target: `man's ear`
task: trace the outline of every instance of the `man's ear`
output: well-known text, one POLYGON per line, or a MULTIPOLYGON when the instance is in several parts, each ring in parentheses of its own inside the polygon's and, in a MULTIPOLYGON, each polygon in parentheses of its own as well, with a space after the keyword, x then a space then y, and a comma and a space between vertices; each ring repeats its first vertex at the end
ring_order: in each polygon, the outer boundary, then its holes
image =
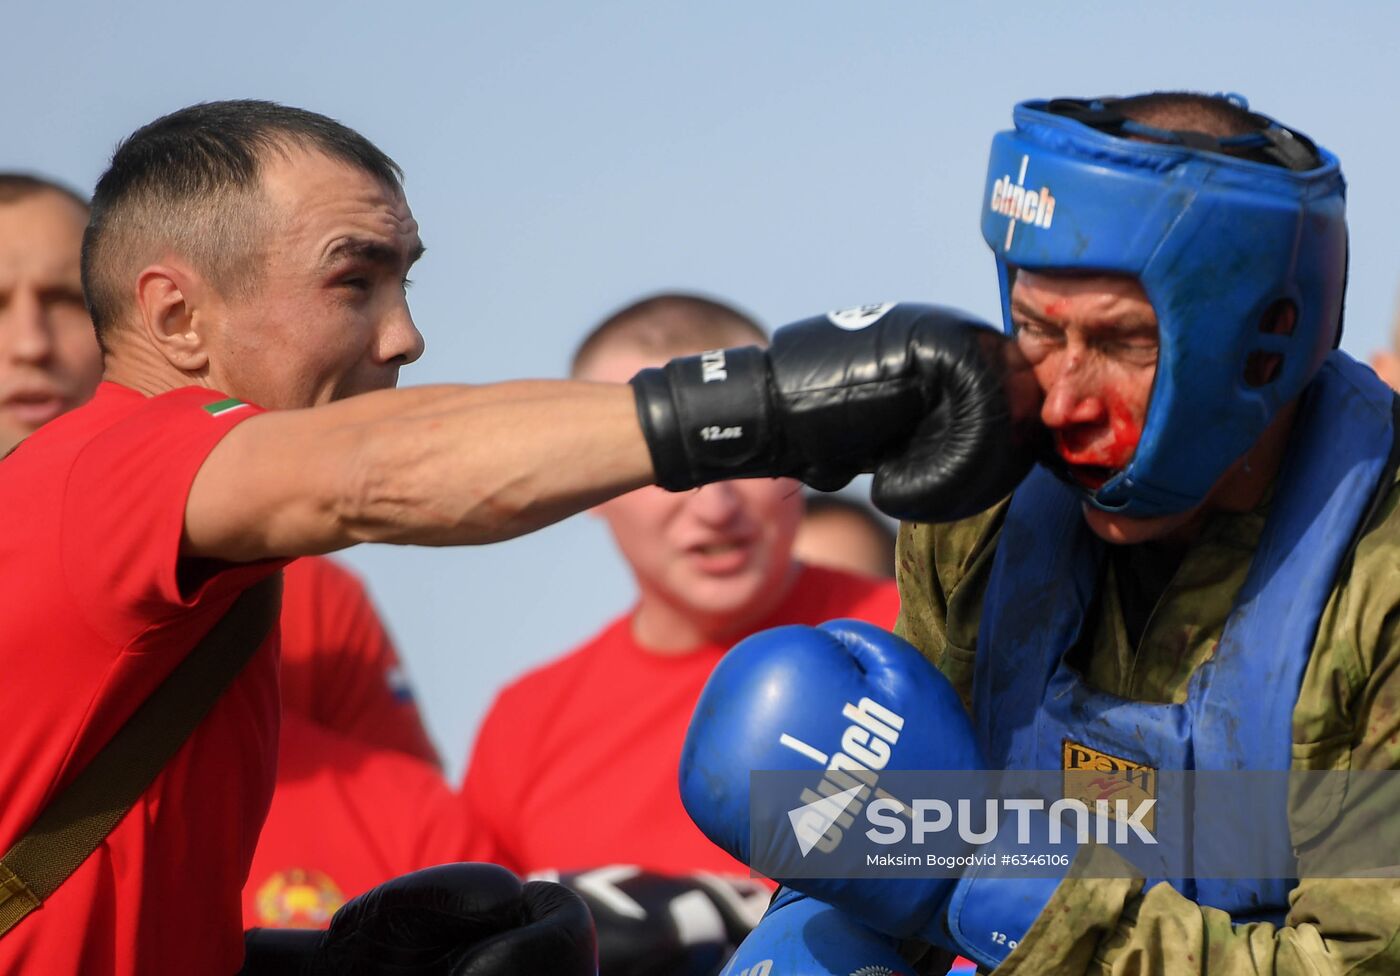
POLYGON ((138 274, 136 285, 136 300, 138 324, 145 332, 152 344, 171 365, 186 373, 198 373, 207 368, 209 358, 204 331, 208 324, 199 312, 195 299, 202 290, 198 275, 190 269, 172 262, 149 265, 138 274))

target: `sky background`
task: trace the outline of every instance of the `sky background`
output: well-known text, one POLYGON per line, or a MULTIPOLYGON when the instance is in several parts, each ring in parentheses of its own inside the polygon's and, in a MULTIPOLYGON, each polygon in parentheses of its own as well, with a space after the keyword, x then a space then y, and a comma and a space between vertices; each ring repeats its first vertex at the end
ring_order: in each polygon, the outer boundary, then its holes
MULTIPOLYGON (((328 113, 366 134, 399 161, 429 252, 413 274, 412 304, 428 353, 401 377, 404 384, 562 375, 574 342, 599 318, 645 292, 679 288, 725 295, 773 326, 833 308, 891 299, 937 301, 996 318, 995 268, 977 229, 987 146, 1018 99, 1173 88, 1236 92, 1339 153, 1349 180, 1353 248, 1345 349, 1362 356, 1387 340, 1400 274, 1400 219, 1394 170, 1400 5, 1392 2, 957 3, 778 0, 388 3, 242 0, 239 4, 136 0, 111 5, 3 0, 0 77, 0 167, 41 170, 89 191, 118 139, 157 116, 198 100, 263 97, 328 113)), ((631 603, 632 582, 598 520, 581 516, 527 538, 482 549, 428 550, 365 546, 344 555, 366 578, 402 650, 432 732, 455 778, 489 699, 501 684, 578 642, 631 603)))

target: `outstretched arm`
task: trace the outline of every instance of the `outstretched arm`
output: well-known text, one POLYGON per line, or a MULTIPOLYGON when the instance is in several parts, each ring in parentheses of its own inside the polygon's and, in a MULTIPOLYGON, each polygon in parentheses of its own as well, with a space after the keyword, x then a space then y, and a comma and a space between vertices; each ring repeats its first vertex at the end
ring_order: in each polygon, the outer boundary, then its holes
POLYGON ((193 482, 186 509, 183 554, 233 561, 323 553, 367 541, 435 545, 477 544, 501 540, 531 531, 650 481, 651 466, 629 386, 526 380, 478 387, 446 386, 375 392, 313 409, 271 412, 252 417, 232 430, 211 452, 193 482))

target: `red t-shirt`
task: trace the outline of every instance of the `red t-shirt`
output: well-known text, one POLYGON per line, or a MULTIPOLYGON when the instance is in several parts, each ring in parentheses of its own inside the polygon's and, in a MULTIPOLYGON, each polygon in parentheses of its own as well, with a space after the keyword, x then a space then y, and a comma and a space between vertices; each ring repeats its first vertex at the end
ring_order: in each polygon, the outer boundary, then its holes
POLYGON ((367 744, 403 752, 437 766, 438 757, 424 727, 399 657, 360 580, 345 568, 326 558, 306 557, 295 561, 285 570, 282 619, 281 688, 283 708, 312 719, 326 729, 367 744))
MULTIPOLYGON (((471 859, 496 861, 523 873, 550 868, 569 870, 623 862, 665 873, 712 872, 747 874, 749 870, 710 842, 692 823, 681 804, 676 778, 680 754, 693 709, 706 680, 728 646, 705 646, 681 655, 659 655, 639 646, 632 634, 630 614, 616 620, 581 648, 519 679, 498 696, 481 728, 463 787, 464 814, 472 831, 471 859)), ((805 567, 784 603, 755 631, 786 624, 814 625, 837 617, 854 617, 892 628, 899 606, 895 583, 817 567, 805 567)))
MULTIPOLYGON (((0 464, 0 593, 0 712, 6 719, 0 754, 0 848, 9 849, 54 794, 74 777, 244 590, 280 567, 280 562, 232 565, 179 557, 187 495, 196 472, 222 435, 258 410, 211 390, 189 387, 150 398, 123 386, 104 382, 91 402, 41 428, 0 464)), ((106 840, 40 908, 0 939, 0 971, 46 974, 233 973, 242 965, 239 893, 273 789, 278 719, 276 628, 195 731, 106 840)))
POLYGON ((456 800, 435 766, 395 751, 368 745, 326 729, 288 709, 283 715, 276 789, 243 892, 244 927, 324 928, 332 914, 343 902, 386 880, 430 865, 458 860, 466 848, 466 825, 457 814, 456 800))

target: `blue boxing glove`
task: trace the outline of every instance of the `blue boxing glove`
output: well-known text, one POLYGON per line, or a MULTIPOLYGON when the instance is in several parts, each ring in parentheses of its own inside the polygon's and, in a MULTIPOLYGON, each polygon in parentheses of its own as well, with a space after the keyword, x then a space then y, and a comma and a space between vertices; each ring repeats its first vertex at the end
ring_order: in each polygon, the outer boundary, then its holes
MULTIPOLYGON (((773 850, 750 850, 750 770, 832 770, 821 782, 821 790, 842 791, 851 783, 862 787, 856 802, 868 802, 882 769, 976 770, 984 767, 971 724, 953 687, 913 646, 877 626, 842 619, 818 627, 788 626, 757 634, 736 645, 718 664, 699 699, 683 749, 680 771, 681 798, 691 818, 710 839, 744 863, 761 866, 783 862, 781 845, 794 846, 792 832, 772 832, 773 850)), ((898 937, 918 937, 944 944, 942 921, 953 878, 779 878, 791 887, 836 906, 863 923, 898 937)), ((797 806, 819 798, 807 790, 789 805, 797 806)))
POLYGON ((783 890, 764 917, 731 958, 721 976, 870 976, 911 976, 913 970, 896 951, 896 940, 873 931, 835 908, 790 890, 783 890))
MULTIPOLYGON (((979 864, 970 867, 955 884, 946 908, 944 933, 930 935, 929 941, 962 954, 988 970, 995 969, 1010 955, 1048 903, 1072 862, 1072 855, 1059 871, 1043 877, 998 877, 979 864)), ((1042 813, 1028 818, 1034 840, 1047 850, 1048 817, 1042 813)), ((1005 823, 998 837, 1009 837, 1015 832, 1005 823)), ((1034 847, 1020 845, 1015 849, 1020 853, 1034 852, 1034 847)), ((995 841, 980 850, 996 852, 999 846, 995 841)))

